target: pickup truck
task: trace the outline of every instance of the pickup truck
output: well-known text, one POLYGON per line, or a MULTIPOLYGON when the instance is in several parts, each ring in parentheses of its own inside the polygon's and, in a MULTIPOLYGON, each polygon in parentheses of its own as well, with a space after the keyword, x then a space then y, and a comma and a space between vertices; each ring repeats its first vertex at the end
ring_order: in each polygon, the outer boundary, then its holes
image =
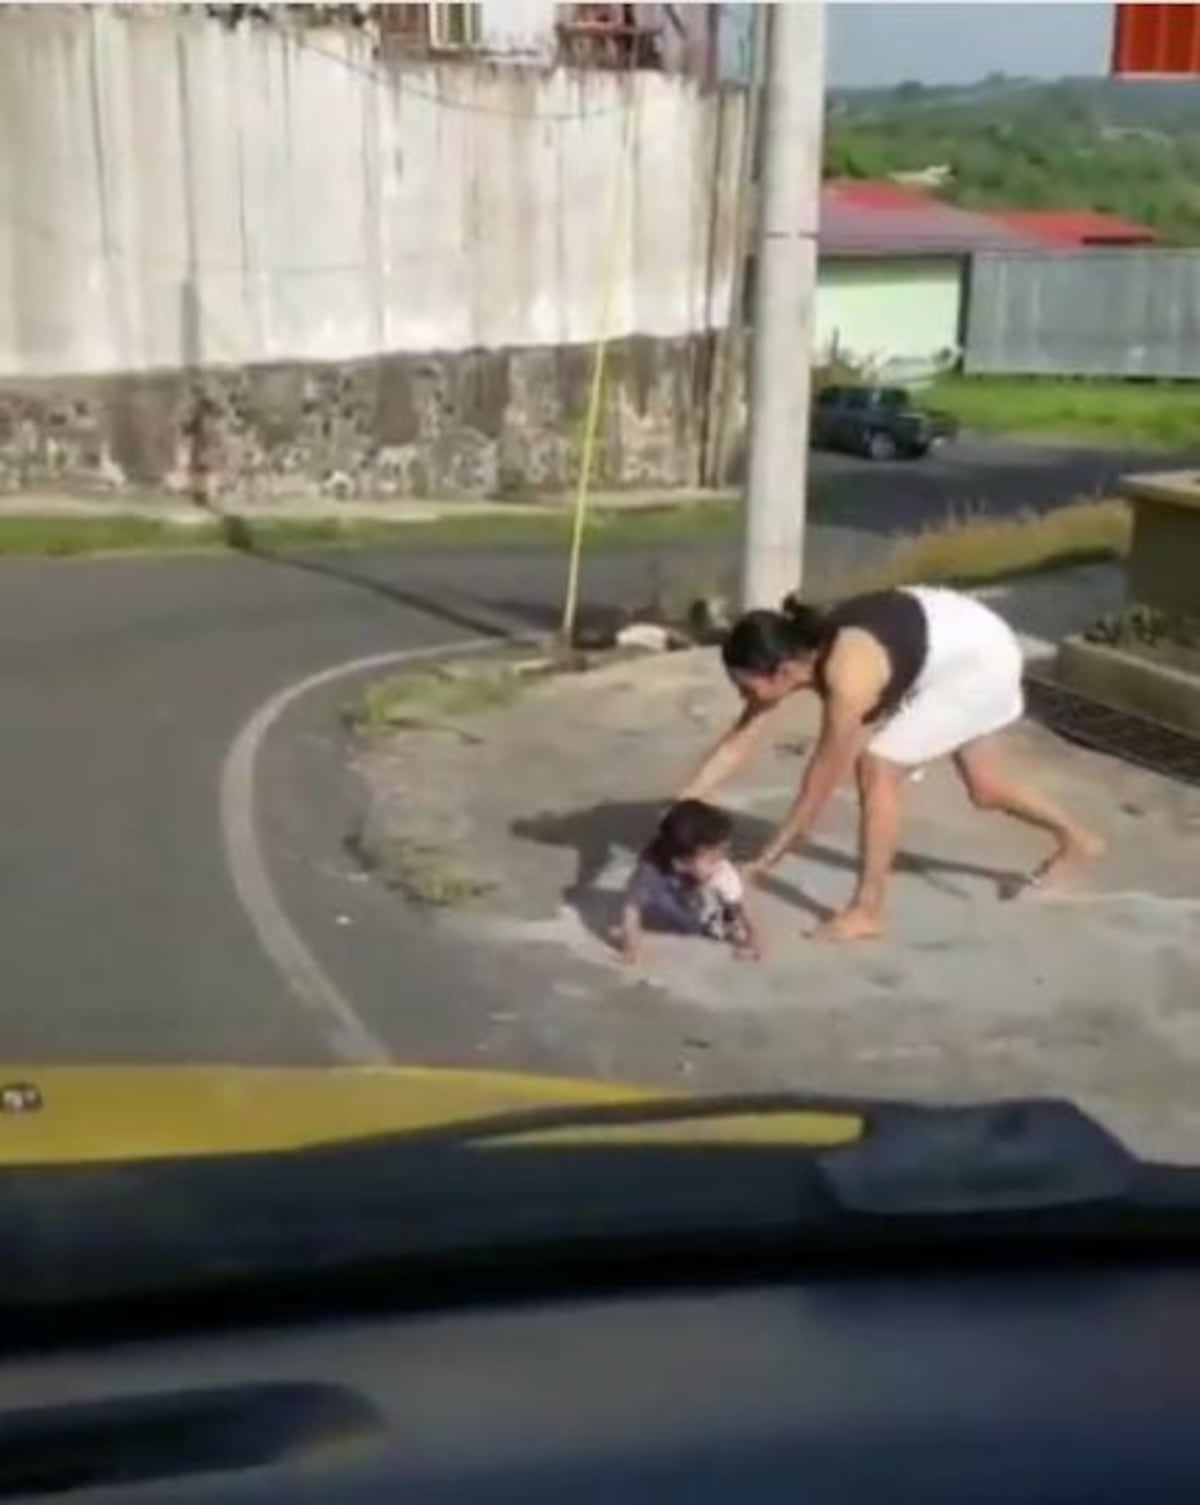
POLYGON ((920 409, 904 388, 875 386, 828 386, 820 391, 813 406, 811 421, 811 442, 814 447, 849 452, 879 461, 901 458, 917 458, 958 436, 958 423, 948 414, 920 409))

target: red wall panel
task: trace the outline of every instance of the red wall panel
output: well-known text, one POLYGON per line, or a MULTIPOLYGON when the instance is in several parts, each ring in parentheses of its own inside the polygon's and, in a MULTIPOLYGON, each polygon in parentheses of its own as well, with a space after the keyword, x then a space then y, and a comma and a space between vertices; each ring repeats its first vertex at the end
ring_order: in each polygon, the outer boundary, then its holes
POLYGON ((1115 20, 1111 72, 1115 75, 1152 75, 1173 76, 1200 75, 1200 4, 1120 3, 1115 6, 1115 20))

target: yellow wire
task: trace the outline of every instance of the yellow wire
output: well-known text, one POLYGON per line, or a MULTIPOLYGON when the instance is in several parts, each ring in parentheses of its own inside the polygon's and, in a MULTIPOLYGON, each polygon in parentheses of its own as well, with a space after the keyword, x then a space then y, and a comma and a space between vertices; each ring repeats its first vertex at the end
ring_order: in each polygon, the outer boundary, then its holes
POLYGON ((612 305, 618 276, 621 244, 625 229, 623 213, 626 187, 629 176, 627 159, 634 105, 632 99, 626 110, 622 128, 621 151, 615 188, 612 232, 604 269, 599 331, 594 350, 591 384, 582 442, 578 484, 576 493, 566 589, 561 626, 562 642, 569 647, 573 640, 577 614, 582 550, 594 457, 601 412, 612 305))

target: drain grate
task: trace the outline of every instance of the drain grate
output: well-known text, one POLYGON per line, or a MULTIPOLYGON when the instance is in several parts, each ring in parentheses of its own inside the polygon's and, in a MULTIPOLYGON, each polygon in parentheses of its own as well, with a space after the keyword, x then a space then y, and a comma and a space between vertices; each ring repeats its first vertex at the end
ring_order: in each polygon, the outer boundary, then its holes
POLYGON ((1032 717, 1068 740, 1190 784, 1200 785, 1200 740, 1179 731, 1083 697, 1038 674, 1026 675, 1027 708, 1032 717))

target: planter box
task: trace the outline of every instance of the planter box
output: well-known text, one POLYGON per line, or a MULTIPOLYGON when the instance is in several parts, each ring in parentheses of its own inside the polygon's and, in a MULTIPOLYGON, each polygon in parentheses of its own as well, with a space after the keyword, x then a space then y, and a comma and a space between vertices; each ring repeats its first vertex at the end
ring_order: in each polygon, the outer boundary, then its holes
POLYGON ((1121 493, 1134 507, 1133 539, 1128 567, 1128 600, 1182 615, 1200 614, 1200 474, 1188 473, 1126 477, 1121 484, 1121 493))
POLYGON ((1200 677, 1184 670, 1158 664, 1139 654, 1072 636, 1060 645, 1057 663, 1057 680, 1066 688, 1104 705, 1136 715, 1200 738, 1200 677))

